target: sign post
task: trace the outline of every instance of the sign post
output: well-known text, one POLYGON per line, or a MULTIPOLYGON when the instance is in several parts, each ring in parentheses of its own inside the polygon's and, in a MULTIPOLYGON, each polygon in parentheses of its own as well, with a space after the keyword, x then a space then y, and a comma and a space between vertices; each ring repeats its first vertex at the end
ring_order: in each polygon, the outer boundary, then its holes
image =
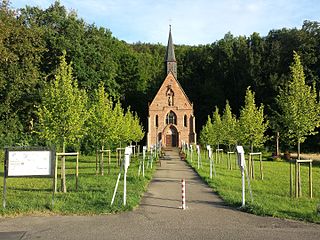
POLYGON ((121 175, 121 171, 123 167, 124 169, 124 185, 123 202, 124 207, 126 204, 126 178, 127 170, 130 164, 130 157, 133 151, 132 150, 132 146, 129 146, 125 148, 125 155, 120 168, 120 172, 119 172, 116 184, 113 195, 111 203, 111 205, 113 205, 117 190, 121 175))
POLYGON ((212 150, 210 145, 207 145, 208 155, 210 163, 210 179, 212 179, 212 170, 214 170, 214 176, 216 176, 216 172, 214 166, 214 162, 212 158, 212 150))
POLYGON ((54 158, 55 152, 47 148, 5 148, 4 174, 3 197, 3 208, 7 207, 6 206, 6 178, 15 177, 53 177, 53 184, 52 203, 52 207, 54 203, 54 187, 55 163, 54 158))
POLYGON ((142 168, 143 178, 145 176, 144 169, 144 164, 146 155, 147 147, 145 146, 143 146, 143 155, 142 168))
POLYGON ((198 170, 200 167, 200 156, 201 158, 200 153, 200 146, 198 145, 196 146, 197 150, 198 162, 198 170))
POLYGON ((245 207, 245 161, 244 150, 242 146, 236 146, 238 160, 238 164, 240 168, 241 172, 242 180, 242 207, 245 207))
POLYGON ((130 164, 130 157, 132 153, 132 147, 130 146, 128 147, 126 147, 125 150, 124 167, 124 184, 123 203, 125 207, 126 205, 126 180, 127 170, 130 164))

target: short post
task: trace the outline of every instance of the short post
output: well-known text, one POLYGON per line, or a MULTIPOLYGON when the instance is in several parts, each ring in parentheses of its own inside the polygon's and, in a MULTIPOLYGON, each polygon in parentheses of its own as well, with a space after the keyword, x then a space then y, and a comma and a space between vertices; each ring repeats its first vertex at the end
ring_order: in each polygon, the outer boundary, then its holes
MULTIPOLYGON (((75 171, 76 181, 76 190, 78 189, 78 185, 79 167, 79 152, 75 152, 69 153, 64 152, 62 153, 56 153, 56 168, 57 170, 58 160, 59 157, 62 158, 61 174, 61 179, 63 174, 63 169, 66 167, 62 165, 65 165, 65 157, 70 156, 76 156, 76 167, 75 171)), ((57 176, 57 172, 56 170, 55 177, 55 191, 56 193, 57 185, 57 180, 56 182, 57 176)))
POLYGON ((242 207, 245 207, 245 171, 245 163, 244 150, 242 146, 236 146, 237 151, 238 163, 241 171, 242 183, 242 207))
POLYGON ((120 180, 122 168, 124 168, 124 181, 123 198, 123 204, 125 207, 126 203, 126 178, 127 170, 130 164, 130 157, 132 153, 132 147, 126 147, 125 150, 125 157, 121 164, 120 169, 117 180, 113 195, 111 202, 111 206, 113 205, 115 198, 118 187, 119 182, 120 180))
POLYGON ((312 161, 310 161, 309 166, 309 197, 312 198, 313 198, 312 189, 312 161))
POLYGON ((182 210, 185 210, 186 208, 186 192, 185 183, 185 179, 183 179, 181 180, 182 192, 182 210))
POLYGON ((212 179, 212 160, 211 157, 212 159, 212 155, 211 146, 209 145, 207 145, 208 155, 209 160, 210 164, 210 179, 212 179))
POLYGON ((248 166, 248 172, 250 173, 248 173, 250 177, 250 179, 254 179, 255 178, 254 165, 254 156, 259 155, 260 167, 260 173, 262 181, 263 179, 263 175, 262 158, 262 154, 261 152, 257 152, 255 153, 249 153, 248 166))
POLYGON ((5 164, 5 170, 3 180, 4 180, 3 183, 3 207, 5 210, 6 206, 6 189, 7 191, 6 186, 6 162, 5 164))
POLYGON ((298 190, 299 192, 298 179, 299 175, 298 174, 298 163, 296 159, 295 168, 295 197, 298 198, 298 190))
POLYGON ((264 176, 263 175, 263 171, 262 158, 262 154, 258 155, 260 156, 259 161, 260 159, 260 170, 261 180, 263 180, 264 176))
POLYGON ((55 168, 54 183, 54 192, 57 192, 57 181, 58 167, 58 155, 56 155, 55 162, 55 168))
POLYGON ((77 152, 76 159, 76 192, 78 189, 78 183, 79 169, 79 152, 77 152))
POLYGON ((199 170, 200 166, 200 147, 201 146, 197 145, 197 158, 198 156, 197 161, 198 159, 197 163, 197 167, 199 170))
POLYGON ((145 145, 143 148, 143 154, 142 169, 143 178, 145 175, 145 170, 144 172, 145 168, 144 170, 144 164, 146 156, 147 147, 145 145))
POLYGON ((100 167, 100 172, 103 177, 104 173, 104 146, 102 146, 101 152, 100 167))
POLYGON ((96 153, 96 175, 98 175, 98 164, 99 158, 98 160, 99 156, 99 152, 97 148, 96 153))
POLYGON ((309 197, 311 198, 313 197, 312 188, 312 161, 314 160, 297 160, 299 159, 295 160, 295 197, 301 197, 302 195, 301 175, 301 163, 309 163, 309 197))
POLYGON ((222 156, 223 152, 223 149, 217 148, 216 151, 216 163, 219 163, 217 162, 221 163, 222 156))
POLYGON ((292 160, 289 161, 290 167, 290 197, 293 197, 293 173, 292 160))
POLYGON ((111 150, 109 151, 108 160, 108 175, 110 175, 111 169, 111 150))
POLYGON ((241 167, 242 184, 242 207, 245 207, 245 178, 244 167, 241 167))
POLYGON ((126 180, 127 170, 125 166, 124 173, 124 188, 123 192, 124 190, 123 195, 123 205, 126 206, 126 180))
POLYGON ((227 169, 228 167, 231 171, 232 169, 232 165, 231 154, 235 154, 235 152, 227 152, 228 157, 227 164, 227 169))

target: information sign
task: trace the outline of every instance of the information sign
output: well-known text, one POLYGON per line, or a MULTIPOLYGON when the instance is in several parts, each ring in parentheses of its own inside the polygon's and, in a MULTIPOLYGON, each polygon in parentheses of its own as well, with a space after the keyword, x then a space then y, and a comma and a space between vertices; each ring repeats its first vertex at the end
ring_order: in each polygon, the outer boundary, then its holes
POLYGON ((34 176, 53 176, 53 156, 52 152, 48 150, 40 151, 25 151, 7 150, 6 165, 6 177, 34 176))

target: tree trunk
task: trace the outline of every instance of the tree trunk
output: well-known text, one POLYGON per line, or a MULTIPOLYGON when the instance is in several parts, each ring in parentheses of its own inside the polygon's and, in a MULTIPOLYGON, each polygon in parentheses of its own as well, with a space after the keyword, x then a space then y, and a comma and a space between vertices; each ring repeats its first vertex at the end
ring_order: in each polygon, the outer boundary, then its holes
POLYGON ((253 152, 253 144, 251 142, 250 146, 250 150, 252 154, 253 152))
POLYGON ((280 156, 279 141, 280 135, 278 131, 276 133, 276 156, 280 156))
MULTIPOLYGON (((67 192, 66 185, 66 181, 65 166, 65 156, 62 156, 61 173, 61 190, 64 194, 65 193, 67 192)), ((63 143, 63 147, 62 152, 65 153, 65 140, 63 143)))
POLYGON ((300 160, 300 139, 298 139, 298 160, 300 160))

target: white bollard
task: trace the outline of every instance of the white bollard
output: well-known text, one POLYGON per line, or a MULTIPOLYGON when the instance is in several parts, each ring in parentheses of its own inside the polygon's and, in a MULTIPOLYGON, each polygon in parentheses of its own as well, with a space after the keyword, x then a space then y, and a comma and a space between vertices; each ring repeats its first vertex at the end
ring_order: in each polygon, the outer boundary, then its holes
POLYGON ((238 162, 239 168, 240 166, 242 181, 242 207, 245 207, 245 163, 244 150, 242 146, 236 146, 238 162))
POLYGON ((182 188, 182 209, 185 210, 186 208, 186 192, 185 179, 183 179, 181 180, 182 188))
POLYGON ((200 167, 200 147, 198 144, 196 147, 197 151, 197 155, 198 159, 196 160, 198 160, 197 165, 197 169, 201 168, 200 167))
POLYGON ((124 190, 123 195, 123 205, 126 206, 126 179, 127 171, 125 168, 124 173, 124 188, 123 192, 124 190))

